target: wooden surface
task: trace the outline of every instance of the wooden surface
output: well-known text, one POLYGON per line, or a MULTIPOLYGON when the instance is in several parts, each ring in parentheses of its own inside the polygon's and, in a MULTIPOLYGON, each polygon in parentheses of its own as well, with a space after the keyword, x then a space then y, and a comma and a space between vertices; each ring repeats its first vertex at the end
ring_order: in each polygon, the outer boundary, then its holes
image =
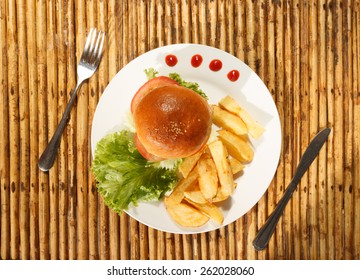
POLYGON ((198 1, 192 0, 166 1, 162 0, 138 1, 16 0, 1 0, 0 5, 0 76, 0 169, 1 197, 0 259, 360 259, 360 163, 359 159, 360 115, 360 6, 358 0, 326 1, 279 1, 198 1), (139 55, 158 46, 185 42, 206 44, 225 50, 246 62, 264 81, 270 91, 279 111, 283 135, 282 153, 276 174, 267 192, 253 209, 237 221, 219 230, 203 234, 181 235, 160 232, 143 225, 124 214, 120 217, 109 210, 98 195, 91 172, 90 133, 93 114, 100 96, 109 81, 123 66, 139 55), (81 89, 62 140, 58 158, 50 173, 41 172, 37 166, 37 159, 55 130, 76 80, 76 65, 90 27, 96 27, 107 32, 106 48, 99 70, 81 89), (286 210, 267 249, 256 253, 251 244, 257 231, 274 208, 291 179, 302 153, 313 136, 326 125, 333 129, 328 142, 301 182, 286 210))

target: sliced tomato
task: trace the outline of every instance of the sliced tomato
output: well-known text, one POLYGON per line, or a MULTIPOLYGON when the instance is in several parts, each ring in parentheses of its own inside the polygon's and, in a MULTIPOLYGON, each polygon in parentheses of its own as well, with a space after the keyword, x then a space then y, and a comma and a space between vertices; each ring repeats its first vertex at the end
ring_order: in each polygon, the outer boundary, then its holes
POLYGON ((135 94, 132 100, 131 105, 131 112, 133 113, 139 101, 152 90, 159 87, 169 85, 178 84, 176 81, 168 77, 164 76, 161 76, 151 79, 141 86, 135 94))
POLYGON ((163 160, 163 159, 156 156, 148 152, 147 151, 143 145, 140 141, 137 136, 137 134, 135 134, 134 139, 135 145, 137 149, 142 156, 149 161, 154 162, 160 161, 163 160))

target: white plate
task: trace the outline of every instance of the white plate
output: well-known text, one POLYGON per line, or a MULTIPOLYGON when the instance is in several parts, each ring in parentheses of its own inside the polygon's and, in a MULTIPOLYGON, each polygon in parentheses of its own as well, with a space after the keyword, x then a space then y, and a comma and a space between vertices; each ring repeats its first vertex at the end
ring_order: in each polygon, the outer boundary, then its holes
MULTIPOLYGON (((245 64, 235 57, 221 50, 207 46, 192 44, 176 44, 158 48, 148 52, 136 58, 119 71, 106 88, 98 103, 93 120, 91 135, 91 146, 93 155, 98 141, 107 134, 121 129, 130 105, 131 100, 135 92, 147 79, 143 70, 152 67, 159 71, 160 75, 166 75, 172 72, 178 72, 184 80, 198 82, 202 90, 208 95, 210 104, 216 104, 223 97, 230 95, 240 103, 266 130, 259 140, 251 140, 255 151, 253 161, 247 165, 242 176, 237 179, 237 187, 232 197, 221 206, 224 216, 224 226, 238 219, 249 211, 259 200, 266 191, 275 173, 279 160, 281 144, 281 127, 278 112, 271 95, 261 79, 245 64), (209 64, 214 59, 222 60, 222 69, 216 72, 209 69, 209 64), (165 61, 165 57, 170 54, 175 55, 179 61, 174 67, 169 67, 165 61), (196 54, 200 54, 203 59, 202 65, 196 68, 191 65, 190 60, 196 54), (232 70, 237 70, 241 73, 239 79, 233 82, 228 79, 227 73, 232 70)), ((184 228, 176 224, 169 216, 162 201, 158 202, 141 203, 136 207, 130 207, 127 213, 138 221, 158 230, 174 233, 196 233, 205 232, 217 229, 219 225, 212 221, 199 228, 184 228)))

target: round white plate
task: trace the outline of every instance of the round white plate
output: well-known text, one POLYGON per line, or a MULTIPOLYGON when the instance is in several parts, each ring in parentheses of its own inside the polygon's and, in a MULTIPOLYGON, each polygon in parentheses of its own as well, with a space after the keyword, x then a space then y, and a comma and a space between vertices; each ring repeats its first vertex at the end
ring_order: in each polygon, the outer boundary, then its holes
MULTIPOLYGON (((185 80, 198 82, 201 89, 208 95, 210 104, 217 104, 221 98, 230 95, 265 128, 264 134, 257 140, 251 139, 254 151, 254 160, 246 166, 243 173, 237 180, 237 187, 233 195, 221 207, 224 214, 224 226, 238 219, 249 211, 259 200, 266 191, 275 173, 279 160, 281 145, 281 127, 278 112, 271 95, 262 81, 253 70, 237 58, 221 50, 207 46, 194 44, 177 44, 162 47, 152 50, 136 58, 119 71, 106 88, 100 99, 96 109, 93 121, 91 135, 91 146, 93 155, 98 141, 107 134, 122 129, 133 95, 141 85, 147 81, 144 69, 153 68, 159 71, 159 75, 167 75, 172 72, 177 72, 185 80), (209 67, 210 62, 215 59, 219 59, 223 63, 220 71, 212 71, 209 67), (203 63, 198 67, 192 67, 191 58, 197 54, 202 55, 203 63), (239 80, 233 82, 228 79, 227 74, 234 69, 240 72, 239 80), (175 55, 179 61, 172 67, 167 65, 165 59, 167 55, 175 55)), ((130 207, 127 213, 140 222, 158 230, 174 233, 197 233, 210 231, 222 227, 210 220, 206 225, 198 228, 184 228, 176 224, 169 216, 162 201, 141 203, 136 207, 130 207)))

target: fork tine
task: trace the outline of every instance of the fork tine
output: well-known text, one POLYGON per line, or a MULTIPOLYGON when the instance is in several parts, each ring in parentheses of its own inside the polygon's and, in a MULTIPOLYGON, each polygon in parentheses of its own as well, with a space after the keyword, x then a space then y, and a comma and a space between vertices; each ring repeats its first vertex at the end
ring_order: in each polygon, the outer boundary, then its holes
POLYGON ((99 46, 99 48, 97 52, 97 57, 95 59, 95 64, 97 67, 101 59, 103 47, 104 45, 105 36, 105 32, 101 32, 103 33, 100 35, 102 35, 101 42, 99 46))
POLYGON ((86 60, 89 64, 91 60, 91 59, 95 46, 96 42, 97 32, 96 28, 94 28, 94 31, 92 35, 90 47, 88 53, 86 57, 86 60))
POLYGON ((103 32, 99 31, 99 34, 98 32, 97 37, 94 50, 93 51, 91 54, 91 59, 88 60, 92 62, 90 63, 96 63, 97 56, 99 47, 100 46, 100 42, 101 36, 103 32))
POLYGON ((84 60, 87 55, 89 51, 90 46, 92 39, 94 31, 96 31, 96 29, 92 28, 91 28, 86 40, 85 46, 81 57, 80 60, 84 60))

